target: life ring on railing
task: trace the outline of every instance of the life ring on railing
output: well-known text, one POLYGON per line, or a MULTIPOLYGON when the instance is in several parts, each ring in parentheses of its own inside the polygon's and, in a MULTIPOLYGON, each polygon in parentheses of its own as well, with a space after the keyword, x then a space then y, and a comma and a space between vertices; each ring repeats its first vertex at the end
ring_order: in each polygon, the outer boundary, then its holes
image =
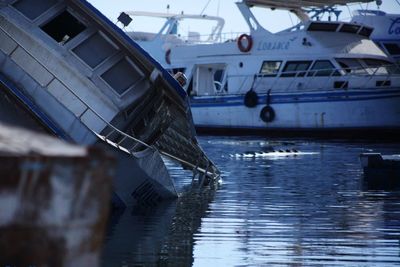
POLYGON ((171 49, 168 49, 165 54, 165 60, 167 64, 171 64, 170 56, 171 52, 171 49))
POLYGON ((274 120, 275 116, 275 112, 271 106, 266 106, 261 110, 260 114, 260 118, 265 122, 272 122, 274 120))
POLYGON ((256 106, 257 106, 258 102, 258 96, 256 92, 252 89, 251 89, 245 94, 244 99, 244 103, 246 107, 252 108, 256 106))
POLYGON ((237 43, 238 47, 241 52, 249 52, 251 50, 253 43, 252 37, 249 35, 247 34, 243 34, 239 36, 237 43))

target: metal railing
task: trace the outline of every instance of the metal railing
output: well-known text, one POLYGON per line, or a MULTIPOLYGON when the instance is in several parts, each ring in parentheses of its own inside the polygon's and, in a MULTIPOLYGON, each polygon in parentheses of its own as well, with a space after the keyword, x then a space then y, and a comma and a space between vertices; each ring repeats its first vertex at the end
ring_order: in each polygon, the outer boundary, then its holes
POLYGON ((394 78, 398 78, 400 83, 400 67, 395 64, 391 64, 389 65, 373 66, 365 67, 338 69, 322 69, 281 72, 274 74, 264 74, 260 73, 253 75, 230 75, 226 78, 242 78, 240 83, 238 93, 246 93, 251 88, 260 91, 266 91, 270 89, 278 91, 288 91, 294 88, 295 85, 301 84, 301 90, 317 91, 323 89, 344 89, 347 81, 348 88, 351 88, 349 82, 357 80, 362 84, 353 89, 361 89, 366 88, 369 83, 375 78, 377 79, 388 80, 394 78), (336 81, 343 82, 342 86, 334 87, 334 82, 336 81), (268 81, 268 89, 263 85, 268 81), (365 78, 364 80, 360 80, 360 78, 365 78), (315 86, 320 86, 319 88, 315 88, 315 86))
POLYGON ((167 42, 169 41, 173 42, 173 40, 179 40, 180 43, 191 44, 212 44, 219 43, 232 42, 236 41, 238 37, 243 33, 240 32, 225 32, 227 33, 222 33, 215 37, 212 36, 214 35, 208 34, 201 34, 196 36, 188 35, 174 35, 168 34, 162 35, 162 37, 161 38, 167 42), (168 36, 173 36, 173 39, 168 40, 168 36))

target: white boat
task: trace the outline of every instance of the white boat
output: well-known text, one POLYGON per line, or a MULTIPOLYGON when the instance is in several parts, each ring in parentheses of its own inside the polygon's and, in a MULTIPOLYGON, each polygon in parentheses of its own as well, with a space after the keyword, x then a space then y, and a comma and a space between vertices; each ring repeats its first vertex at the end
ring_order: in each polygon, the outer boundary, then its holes
MULTIPOLYGON (((1 0, 0 5, 0 88, 14 97, 32 117, 51 133, 69 141, 80 144, 89 144, 102 143, 114 152, 117 159, 117 168, 114 183, 114 203, 132 205, 138 201, 153 204, 164 198, 177 197, 177 192, 172 178, 162 158, 166 157, 173 160, 185 168, 199 172, 212 179, 218 179, 218 170, 201 149, 196 138, 187 95, 173 78, 152 58, 116 26, 85 0, 60 1, 48 0, 33 1, 29 0, 1 0)), ((8 111, 8 106, 2 106, 3 120, 15 121, 18 115, 8 111)))
POLYGON ((375 41, 389 56, 393 57, 398 64, 400 64, 400 3, 396 14, 390 14, 380 10, 356 10, 353 15, 352 22, 367 25, 375 28, 370 38, 375 41))
MULTIPOLYGON (((376 1, 377 9, 370 9, 368 4, 365 9, 354 10, 351 14, 351 23, 373 27, 374 29, 370 37, 373 41, 377 43, 379 47, 395 60, 397 64, 400 63, 400 2, 397 2, 398 9, 397 13, 390 13, 380 10, 381 1, 376 1)), ((335 6, 329 6, 321 8, 314 8, 308 9, 311 20, 319 20, 328 14, 328 19, 330 20, 332 14, 336 15, 336 21, 341 17, 342 10, 335 6)), ((396 7, 396 3, 393 3, 396 7)))
POLYGON ((302 9, 303 5, 318 6, 361 1, 286 1, 246 0, 236 4, 250 29, 249 33, 233 36, 223 34, 224 19, 217 17, 203 15, 163 14, 144 12, 126 12, 132 16, 150 16, 167 19, 165 24, 157 34, 134 31, 127 34, 155 57, 166 68, 172 73, 184 72, 189 80, 185 88, 191 97, 192 113, 196 127, 200 130, 214 131, 221 130, 225 133, 230 133, 234 130, 242 130, 246 133, 260 130, 268 133, 325 134, 332 136, 341 133, 358 137, 378 133, 380 137, 398 133, 400 129, 400 71, 392 65, 393 61, 370 39, 372 27, 347 22, 312 21, 302 9), (276 33, 271 33, 260 25, 250 8, 256 6, 288 9, 297 15, 303 23, 292 28, 276 33), (204 36, 196 32, 180 32, 179 27, 185 19, 195 19, 216 22, 210 35, 204 36))

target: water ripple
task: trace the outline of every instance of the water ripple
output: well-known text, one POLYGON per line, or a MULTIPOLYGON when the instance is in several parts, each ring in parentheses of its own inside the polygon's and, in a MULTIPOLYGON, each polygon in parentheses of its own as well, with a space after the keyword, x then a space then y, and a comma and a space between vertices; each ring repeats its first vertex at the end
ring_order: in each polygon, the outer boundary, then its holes
MULTIPOLYGON (((196 190, 187 192, 175 202, 148 214, 124 214, 111 228, 105 250, 104 266, 384 266, 400 266, 400 191, 366 190, 362 182, 363 174, 358 159, 360 153, 366 151, 377 151, 387 154, 400 153, 400 144, 369 144, 336 142, 286 141, 270 142, 260 139, 202 137, 201 143, 207 153, 223 171, 223 181, 218 190, 196 190), (280 156, 264 155, 260 152, 294 150, 303 152, 297 156, 289 155, 280 156)), ((177 182, 192 178, 178 168, 173 170, 183 178, 177 182)))

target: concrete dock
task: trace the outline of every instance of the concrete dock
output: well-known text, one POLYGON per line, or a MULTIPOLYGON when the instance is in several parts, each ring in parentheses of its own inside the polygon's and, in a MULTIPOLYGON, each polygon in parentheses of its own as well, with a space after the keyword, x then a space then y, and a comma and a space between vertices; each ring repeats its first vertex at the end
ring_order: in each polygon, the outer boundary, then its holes
POLYGON ((56 138, 19 128, 11 127, 0 124, 0 185, 0 266, 99 266, 99 254, 102 244, 110 206, 110 198, 112 190, 112 178, 114 174, 114 159, 100 148, 89 148, 68 144, 56 138))

